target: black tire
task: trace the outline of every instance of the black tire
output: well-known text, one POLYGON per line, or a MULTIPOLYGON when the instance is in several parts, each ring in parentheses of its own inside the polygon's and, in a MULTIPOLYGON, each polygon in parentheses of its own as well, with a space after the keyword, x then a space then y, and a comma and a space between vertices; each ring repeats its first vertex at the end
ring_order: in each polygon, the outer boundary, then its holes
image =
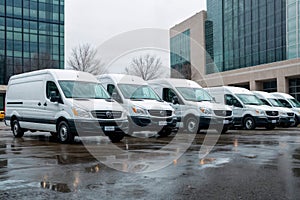
POLYGON ((55 138, 59 137, 58 136, 58 133, 56 132, 50 132, 51 136, 55 138))
POLYGON ((275 129, 276 126, 272 124, 268 124, 267 126, 264 127, 268 130, 272 130, 275 129))
POLYGON ((19 138, 23 137, 24 133, 24 131, 20 126, 19 122, 16 118, 15 121, 14 119, 11 125, 12 130, 14 137, 19 138))
POLYGON ((191 115, 189 116, 187 116, 185 120, 185 126, 184 126, 188 133, 190 134, 194 134, 199 132, 199 122, 198 118, 194 117, 196 116, 191 115))
POLYGON ((74 134, 72 134, 69 126, 67 122, 63 121, 61 121, 58 126, 57 129, 58 138, 61 143, 72 143, 74 142, 74 138, 75 138, 74 134))
POLYGON ((172 129, 170 128, 163 128, 162 130, 158 132, 158 135, 161 137, 165 137, 169 136, 172 132, 172 129))
POLYGON ((123 133, 112 133, 114 134, 109 134, 108 136, 112 143, 117 143, 121 141, 124 137, 125 134, 123 133))
POLYGON ((247 130, 254 130, 256 127, 255 121, 253 117, 249 116, 247 116, 243 121, 244 128, 247 130))
POLYGON ((293 127, 297 127, 299 123, 298 117, 296 115, 294 118, 294 123, 290 126, 293 127))

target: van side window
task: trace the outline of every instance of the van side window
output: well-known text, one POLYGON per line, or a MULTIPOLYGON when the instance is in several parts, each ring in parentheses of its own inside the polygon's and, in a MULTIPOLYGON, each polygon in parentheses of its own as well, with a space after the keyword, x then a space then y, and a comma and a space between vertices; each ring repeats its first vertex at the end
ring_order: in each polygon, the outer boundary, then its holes
POLYGON ((46 95, 48 99, 50 99, 50 95, 52 91, 55 91, 57 96, 61 97, 61 96, 57 87, 55 83, 51 81, 48 81, 46 85, 46 95))
POLYGON ((239 107, 243 107, 240 103, 233 95, 227 94, 225 96, 225 104, 231 106, 239 107))
POLYGON ((171 89, 169 88, 163 88, 163 100, 167 102, 172 103, 172 100, 174 96, 176 96, 175 92, 171 89))
POLYGON ((107 91, 112 98, 116 101, 120 103, 124 103, 123 102, 120 95, 119 94, 114 85, 110 84, 108 84, 107 87, 107 91))

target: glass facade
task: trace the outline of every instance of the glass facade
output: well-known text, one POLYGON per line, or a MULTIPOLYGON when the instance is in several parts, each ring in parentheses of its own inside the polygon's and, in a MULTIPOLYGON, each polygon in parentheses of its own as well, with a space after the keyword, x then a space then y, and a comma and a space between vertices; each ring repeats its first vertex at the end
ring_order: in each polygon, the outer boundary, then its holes
POLYGON ((289 94, 290 94, 295 97, 299 102, 300 100, 300 78, 291 78, 293 79, 289 79, 289 94))
POLYGON ((190 47, 190 31, 189 29, 175 36, 170 39, 170 48, 171 54, 170 52, 171 60, 171 67, 172 71, 171 73, 171 77, 180 77, 188 79, 191 79, 191 68, 190 47))
POLYGON ((35 70, 49 68, 64 68, 64 0, 0 0, 0 84, 6 84, 12 75, 35 70))
POLYGON ((288 0, 286 9, 287 9, 287 57, 289 59, 297 58, 300 57, 300 42, 299 44, 300 33, 299 28, 300 30, 300 14, 299 16, 300 8, 300 0, 288 0))
MULTIPOLYGON (((213 55, 211 55, 217 68, 217 71, 211 69, 211 65, 207 64, 206 69, 207 73, 221 72, 251 66, 285 60, 287 56, 286 41, 286 0, 209 0, 207 3, 207 20, 213 24, 213 41, 209 43, 208 50, 213 49, 213 55)), ((207 31, 212 32, 209 28, 207 31)))

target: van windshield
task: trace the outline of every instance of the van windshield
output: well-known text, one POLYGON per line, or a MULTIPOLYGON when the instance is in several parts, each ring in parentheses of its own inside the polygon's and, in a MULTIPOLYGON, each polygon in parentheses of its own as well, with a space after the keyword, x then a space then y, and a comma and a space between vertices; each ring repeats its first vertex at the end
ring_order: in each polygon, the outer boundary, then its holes
POLYGON ((289 99, 289 101, 292 105, 293 107, 300 108, 300 102, 295 99, 289 99))
POLYGON ((89 99, 106 99, 110 98, 109 94, 106 92, 104 88, 100 84, 92 82, 88 82, 70 81, 59 81, 59 84, 66 98, 70 98, 89 99))
POLYGON ((284 107, 284 106, 278 99, 268 98, 269 102, 273 105, 271 106, 278 107, 284 107))
POLYGON ((156 100, 161 101, 160 97, 156 94, 152 88, 147 85, 126 84, 118 84, 119 87, 121 92, 126 99, 138 99, 145 100, 143 99, 156 100))
POLYGON ((213 99, 204 89, 200 88, 181 87, 180 87, 178 87, 176 88, 183 97, 185 99, 189 101, 194 101, 198 102, 205 101, 213 101, 213 99))
POLYGON ((264 105, 263 102, 254 95, 250 94, 236 94, 237 97, 246 105, 264 105))

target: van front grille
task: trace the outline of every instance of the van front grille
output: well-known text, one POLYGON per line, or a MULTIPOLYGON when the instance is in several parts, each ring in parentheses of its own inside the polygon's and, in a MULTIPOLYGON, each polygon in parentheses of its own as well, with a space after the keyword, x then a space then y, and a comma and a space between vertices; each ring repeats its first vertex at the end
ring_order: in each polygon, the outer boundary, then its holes
POLYGON ((102 110, 96 110, 91 112, 93 116, 93 117, 101 119, 114 119, 121 118, 122 114, 122 112, 120 111, 103 110, 102 110))
POLYGON ((148 111, 151 116, 162 117, 172 116, 172 110, 148 110, 148 111))
POLYGON ((288 116, 294 116, 294 113, 287 113, 288 116))
POLYGON ((232 115, 232 111, 222 110, 214 110, 215 115, 220 116, 231 116, 232 115))
POLYGON ((279 112, 277 111, 266 111, 266 114, 269 116, 278 116, 279 114, 279 112))

